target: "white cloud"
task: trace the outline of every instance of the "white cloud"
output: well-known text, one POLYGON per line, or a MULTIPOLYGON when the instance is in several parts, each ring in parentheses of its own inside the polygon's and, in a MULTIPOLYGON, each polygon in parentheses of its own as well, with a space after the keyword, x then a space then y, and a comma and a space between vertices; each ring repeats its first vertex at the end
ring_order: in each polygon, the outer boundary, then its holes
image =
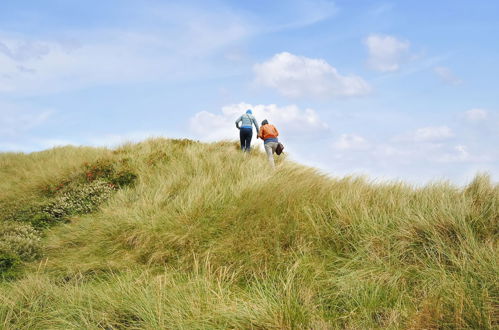
POLYGON ((0 41, 0 53, 6 56, 15 61, 22 62, 33 59, 41 58, 49 52, 48 46, 43 43, 28 41, 20 42, 13 45, 9 45, 5 43, 0 41))
POLYGON ((369 148, 369 144, 367 140, 363 137, 355 134, 342 134, 337 140, 333 142, 333 148, 339 150, 365 150, 369 148))
POLYGON ((51 148, 56 147, 71 145, 75 146, 84 144, 82 143, 77 143, 71 140, 56 138, 52 138, 36 137, 23 135, 14 138, 4 137, 0 139, 0 152, 26 152, 26 153, 43 150, 51 148))
MULTIPOLYGON (((145 72, 150 73, 154 64, 141 63, 137 53, 136 45, 125 42, 96 43, 81 45, 73 49, 68 49, 60 42, 47 40, 38 42, 47 51, 38 55, 24 56, 22 60, 15 56, 0 56, 0 92, 28 94, 37 94, 83 87, 98 84, 128 81, 142 76, 145 72), (25 70, 19 70, 21 60, 25 70)), ((3 42, 11 49, 20 48, 27 41, 11 39, 3 42)))
MULTIPOLYGON (((242 18, 231 12, 225 11, 208 12, 182 5, 171 5, 161 11, 158 8, 157 16, 149 16, 149 20, 156 22, 150 27, 119 29, 101 28, 71 31, 72 40, 56 38, 35 39, 28 35, 0 31, 0 93, 35 95, 78 89, 93 86, 174 79, 217 73, 211 61, 211 56, 223 52, 232 44, 250 35, 250 28, 242 18)), ((135 18, 139 20, 144 11, 135 18)))
POLYGON ((4 102, 0 102, 0 137, 14 137, 22 133, 30 130, 45 123, 52 115, 54 111, 50 109, 36 109, 28 105, 13 104, 4 102))
POLYGON ((278 9, 276 17, 273 18, 273 24, 268 24, 263 28, 269 31, 279 31, 304 27, 320 22, 334 15, 338 12, 338 9, 333 1, 327 0, 300 0, 296 1, 287 0, 284 6, 278 2, 276 2, 278 9))
POLYGON ((235 126, 232 122, 238 117, 233 118, 223 114, 216 114, 206 111, 202 111, 195 114, 190 120, 190 130, 194 133, 196 137, 206 140, 212 141, 226 139, 232 139, 236 138, 235 126))
POLYGON ((209 38, 205 41, 209 43, 212 36, 215 42, 219 40, 224 40, 231 35, 231 32, 238 31, 242 32, 246 35, 253 35, 299 28, 315 24, 333 16, 338 10, 333 0, 288 0, 284 2, 277 1, 266 3, 266 11, 264 15, 258 8, 245 8, 244 12, 232 9, 234 6, 226 6, 221 3, 191 4, 173 1, 153 4, 140 4, 137 10, 143 13, 147 19, 156 18, 167 22, 170 27, 172 23, 185 25, 185 29, 192 29, 207 33, 209 38))
POLYGON ((364 39, 364 44, 367 46, 369 55, 368 64, 370 68, 377 71, 386 72, 396 71, 400 68, 400 64, 404 62, 408 57, 410 43, 405 40, 400 40, 392 36, 373 34, 364 39))
POLYGON ((401 141, 424 142, 440 142, 448 139, 454 137, 454 133, 453 133, 452 129, 446 126, 431 126, 429 127, 425 127, 417 129, 414 131, 405 135, 400 136, 394 139, 397 141, 401 141))
POLYGON ((10 53, 4 52, 0 54, 0 92, 12 94, 35 95, 101 85, 132 82, 149 81, 160 79, 165 73, 174 71, 175 66, 173 57, 168 55, 171 51, 166 43, 158 36, 101 31, 100 39, 70 45, 56 40, 41 40, 35 42, 43 52, 32 47, 20 53, 17 49, 23 49, 25 44, 31 42, 21 39, 3 38, 3 45, 10 49, 10 53))
POLYGON ((276 125, 281 134, 288 137, 301 136, 323 132, 329 128, 319 117, 316 111, 309 109, 302 110, 294 105, 280 107, 274 104, 266 105, 253 105, 242 102, 243 103, 228 105, 223 107, 221 113, 213 113, 206 111, 202 111, 195 114, 190 120, 190 128, 196 138, 211 141, 225 139, 238 139, 238 132, 235 126, 235 120, 248 109, 252 109, 259 125, 263 119, 268 119, 269 122, 276 125))
MULTIPOLYGON (((288 25, 289 20, 278 21, 282 15, 272 13, 262 18, 256 17, 250 12, 244 12, 223 4, 192 4, 176 2, 129 4, 125 6, 129 14, 124 25, 111 22, 90 29, 78 30, 65 30, 48 38, 34 38, 30 35, 11 31, 0 31, 0 92, 12 95, 37 95, 104 85, 168 80, 175 81, 206 75, 211 77, 228 73, 220 70, 220 60, 226 53, 229 58, 240 60, 242 55, 230 50, 242 46, 238 43, 248 37, 273 31, 313 24, 334 14, 335 7, 333 2, 327 0, 297 1, 287 4, 286 9, 291 15, 293 23, 288 25)), ((224 70, 238 70, 224 62, 224 70)))
POLYGON ((233 6, 220 3, 201 3, 173 2, 128 4, 123 7, 128 14, 124 22, 109 21, 93 28, 71 30, 55 24, 60 32, 48 38, 34 38, 29 34, 24 34, 13 31, 0 31, 0 93, 34 95, 72 90, 102 85, 185 79, 231 74, 239 69, 224 61, 220 62, 224 55, 233 60, 239 61, 245 56, 236 51, 241 47, 240 41, 252 36, 314 24, 333 15, 337 11, 334 2, 327 0, 287 1, 285 6, 275 4, 281 11, 258 16, 251 12, 238 10, 233 6), (282 9, 288 14, 283 17, 282 9))
POLYGON ((14 141, 7 139, 4 140, 0 139, 0 152, 10 151, 17 152, 30 152, 43 150, 51 148, 71 145, 72 146, 89 146, 114 148, 127 143, 137 143, 145 140, 149 138, 162 137, 166 137, 165 132, 149 131, 131 131, 120 134, 95 134, 91 136, 86 136, 56 137, 26 136, 22 136, 14 141))
POLYGON ((457 162, 464 162, 473 160, 469 152, 468 153, 468 148, 464 145, 456 145, 450 151, 440 154, 442 155, 437 156, 436 160, 440 162, 448 162, 452 163, 457 162))
POLYGON ((297 56, 287 52, 283 52, 275 55, 269 60, 255 65, 254 70, 256 77, 255 82, 260 85, 276 89, 282 94, 286 96, 295 98, 302 97, 311 97, 328 98, 338 96, 353 96, 362 95, 368 93, 371 89, 368 83, 361 78, 353 75, 346 76, 340 75, 336 69, 322 59, 314 59, 301 56, 297 56))
MULTIPOLYGON (((373 139, 368 140, 361 136, 350 134, 343 134, 338 138, 331 141, 332 148, 330 153, 315 154, 313 150, 302 150, 301 159, 311 158, 324 169, 335 175, 368 174, 370 179, 378 180, 382 178, 387 179, 400 179, 406 182, 411 182, 419 184, 432 180, 451 179, 455 182, 462 183, 469 180, 477 171, 489 171, 495 175, 499 174, 497 163, 499 155, 496 151, 475 142, 457 137, 451 140, 440 140, 436 143, 417 143, 413 140, 394 140, 388 141, 373 139), (460 143, 453 143, 458 139, 460 143)), ((429 139, 430 133, 421 135, 429 139)), ((441 134, 448 136, 448 132, 441 134)))
POLYGON ((44 138, 37 138, 39 139, 34 139, 33 142, 37 147, 37 149, 45 149, 70 145, 75 146, 82 145, 70 140, 64 139, 50 138, 46 139, 44 138))
POLYGON ((138 10, 148 20, 154 22, 154 29, 156 30, 160 27, 163 40, 175 54, 181 54, 188 57, 201 57, 252 34, 256 33, 256 31, 244 16, 225 6, 219 5, 215 8, 205 8, 201 5, 196 6, 185 2, 169 2, 150 4, 141 4, 138 10), (166 28, 163 26, 166 22, 166 28))
POLYGON ((437 66, 439 67, 434 67, 434 71, 437 76, 443 81, 448 84, 454 85, 458 85, 462 83, 463 81, 452 72, 449 68, 441 66, 437 66))
POLYGON ((469 120, 474 121, 478 121, 487 119, 488 115, 488 111, 483 109, 475 108, 476 109, 471 109, 465 112, 465 117, 469 120))
POLYGON ((87 144, 94 146, 116 147, 123 144, 130 142, 136 143, 145 140, 149 138, 160 137, 164 137, 166 136, 164 132, 140 131, 134 131, 120 134, 107 134, 94 136, 86 139, 87 144))

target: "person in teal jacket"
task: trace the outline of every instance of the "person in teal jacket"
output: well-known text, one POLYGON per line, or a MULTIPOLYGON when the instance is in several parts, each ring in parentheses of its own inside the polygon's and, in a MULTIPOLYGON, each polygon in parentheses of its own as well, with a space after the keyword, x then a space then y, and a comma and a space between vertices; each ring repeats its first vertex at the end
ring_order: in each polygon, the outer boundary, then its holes
POLYGON ((251 147, 251 143, 253 132, 252 125, 254 125, 258 134, 259 128, 256 118, 252 115, 252 110, 248 109, 245 114, 244 114, 237 119, 235 123, 237 128, 240 130, 240 136, 241 150, 244 151, 249 152, 251 147), (241 127, 240 125, 241 122, 241 127))

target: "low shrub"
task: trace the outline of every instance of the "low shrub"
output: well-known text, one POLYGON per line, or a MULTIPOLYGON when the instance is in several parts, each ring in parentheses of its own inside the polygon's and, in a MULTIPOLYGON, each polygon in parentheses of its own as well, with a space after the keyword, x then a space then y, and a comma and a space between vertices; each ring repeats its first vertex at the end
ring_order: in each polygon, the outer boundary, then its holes
POLYGON ((133 185, 137 178, 136 174, 128 170, 120 170, 110 181, 111 183, 118 188, 121 188, 126 186, 133 185))
POLYGON ((127 169, 127 160, 120 161, 117 166, 110 159, 102 159, 92 164, 86 163, 83 167, 83 171, 61 180, 57 184, 44 186, 39 191, 40 197, 25 204, 19 203, 4 204, 9 208, 2 211, 0 220, 0 273, 3 278, 12 277, 22 262, 35 260, 41 256, 40 237, 40 230, 47 228, 62 222, 68 222, 70 216, 94 212, 104 202, 119 188, 133 184, 137 178, 136 174, 127 169))
POLYGON ((29 223, 37 229, 46 228, 61 222, 68 222, 68 216, 89 213, 95 211, 102 202, 109 198, 114 190, 133 184, 138 176, 132 171, 127 168, 129 159, 125 158, 115 161, 104 158, 92 163, 84 163, 81 171, 60 180, 56 184, 43 186, 39 189, 40 199, 36 201, 32 201, 23 206, 15 205, 3 214, 3 220, 29 223))
POLYGON ((4 251, 0 251, 0 279, 10 279, 14 278, 18 275, 19 271, 20 261, 19 257, 14 254, 4 251))
POLYGON ((57 182, 56 184, 48 184, 41 187, 38 190, 41 194, 42 197, 48 198, 52 198, 54 197, 63 190, 70 184, 71 184, 72 180, 71 178, 67 178, 57 182))
POLYGON ((41 250, 40 235, 31 225, 11 222, 0 222, 0 278, 5 279, 15 278, 20 271, 21 261, 33 261, 41 255, 41 250))
POLYGON ((70 187, 61 195, 42 208, 43 213, 47 214, 56 219, 61 219, 67 216, 73 215, 90 213, 96 210, 98 206, 110 197, 116 186, 103 180, 96 180, 87 184, 78 184, 70 187))
POLYGON ((108 159, 101 159, 92 164, 88 163, 85 163, 84 166, 85 177, 88 182, 91 182, 98 179, 110 179, 113 175, 115 171, 114 166, 112 161, 108 159))
POLYGON ((81 170, 68 177, 60 179, 56 183, 44 185, 38 189, 40 193, 41 197, 50 198, 54 198, 71 190, 78 185, 83 185, 97 181, 105 181, 118 187, 122 187, 133 184, 137 177, 135 173, 128 168, 129 158, 122 158, 118 160, 113 160, 108 158, 104 158, 91 163, 84 163, 81 170))
MULTIPOLYGON (((14 276, 22 261, 33 261, 41 256, 41 247, 39 230, 49 227, 61 222, 67 222, 69 216, 93 212, 105 201, 111 196, 118 185, 99 179, 88 183, 72 183, 64 187, 54 198, 22 207, 8 216, 4 221, 0 221, 0 277, 5 278, 10 278, 14 276)), ((129 182, 130 178, 126 178, 119 182, 129 182)))
POLYGON ((46 228, 62 222, 67 222, 69 216, 94 212, 102 203, 110 197, 113 191, 117 189, 116 185, 103 180, 96 180, 89 183, 73 183, 67 186, 57 194, 54 198, 41 202, 23 207, 14 212, 5 220, 13 222, 22 222, 31 224, 34 228, 41 229, 46 228))
POLYGON ((84 165, 84 175, 87 182, 92 182, 95 180, 102 180, 121 186, 125 186, 133 183, 138 176, 128 169, 129 158, 124 158, 117 161, 113 161, 109 159, 103 159, 99 160, 92 164, 86 163, 84 165))
POLYGON ((31 225, 26 224, 7 222, 0 222, 0 251, 6 254, 10 254, 18 256, 20 260, 27 261, 33 260, 40 256, 40 235, 31 225))

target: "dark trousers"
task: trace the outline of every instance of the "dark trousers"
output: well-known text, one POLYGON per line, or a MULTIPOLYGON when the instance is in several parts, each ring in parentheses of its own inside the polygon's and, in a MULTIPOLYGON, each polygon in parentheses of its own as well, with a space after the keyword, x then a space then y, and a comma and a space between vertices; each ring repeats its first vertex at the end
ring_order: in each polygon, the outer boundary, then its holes
POLYGON ((252 128, 240 128, 240 136, 241 150, 246 151, 250 151, 251 140, 252 138, 252 132, 253 134, 252 128))

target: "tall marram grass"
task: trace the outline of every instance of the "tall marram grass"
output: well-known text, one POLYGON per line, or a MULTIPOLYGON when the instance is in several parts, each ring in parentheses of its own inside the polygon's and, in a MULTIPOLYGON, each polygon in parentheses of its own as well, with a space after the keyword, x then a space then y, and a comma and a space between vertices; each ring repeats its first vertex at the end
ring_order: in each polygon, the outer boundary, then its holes
POLYGON ((426 329, 447 328, 491 329, 499 327, 498 246, 499 212, 499 185, 492 183, 488 175, 479 175, 466 187, 456 187, 444 182, 416 188, 400 182, 376 184, 354 177, 334 179, 281 158, 275 171, 271 170, 262 153, 241 154, 232 142, 205 144, 184 140, 153 139, 139 144, 125 145, 116 150, 65 147, 27 155, 9 154, 0 155, 0 204, 5 210, 22 200, 26 203, 40 199, 42 185, 57 183, 82 168, 83 163, 104 159, 114 162, 123 162, 139 176, 136 184, 117 191, 96 213, 72 217, 71 222, 48 229, 42 241, 42 260, 24 262, 23 275, 0 283, 0 327, 8 329, 28 328, 183 329, 231 328, 289 329, 382 328, 426 329))

